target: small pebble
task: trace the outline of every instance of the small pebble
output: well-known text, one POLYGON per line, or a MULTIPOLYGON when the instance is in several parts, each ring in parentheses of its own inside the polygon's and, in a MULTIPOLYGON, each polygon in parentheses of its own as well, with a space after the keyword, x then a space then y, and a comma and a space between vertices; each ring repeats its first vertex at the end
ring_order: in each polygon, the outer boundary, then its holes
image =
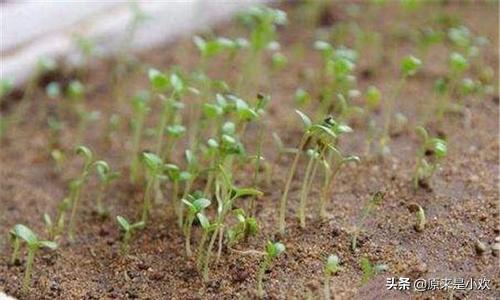
POLYGON ((476 240, 475 244, 475 248, 476 252, 478 255, 482 255, 486 250, 487 249, 486 245, 482 242, 478 240, 476 240))

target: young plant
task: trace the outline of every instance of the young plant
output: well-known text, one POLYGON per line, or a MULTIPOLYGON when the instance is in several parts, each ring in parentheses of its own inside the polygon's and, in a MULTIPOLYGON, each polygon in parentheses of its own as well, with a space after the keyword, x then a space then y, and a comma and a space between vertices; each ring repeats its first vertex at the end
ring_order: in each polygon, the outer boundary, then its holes
POLYGON ((324 298, 325 300, 329 300, 331 299, 330 292, 330 283, 331 277, 341 270, 339 257, 336 255, 329 255, 329 256, 325 265, 324 272, 324 298))
POLYGON ((447 154, 447 142, 437 137, 432 138, 428 135, 427 131, 424 127, 418 126, 416 132, 421 141, 420 147, 418 148, 416 156, 416 163, 413 175, 413 186, 416 190, 419 187, 428 187, 430 179, 438 167, 441 161, 447 154))
POLYGON ((262 298, 264 297, 263 278, 266 272, 269 268, 274 259, 280 255, 285 251, 285 247, 282 243, 278 242, 274 243, 268 240, 265 250, 264 258, 260 266, 257 276, 257 293, 258 297, 262 298))
MULTIPOLYGON (((205 246, 211 233, 218 228, 217 224, 213 223, 211 224, 207 217, 201 212, 196 214, 196 217, 202 227, 203 233, 198 245, 196 255, 197 255, 196 262, 197 270, 202 274, 204 281, 208 281, 208 263, 204 263, 208 259, 206 256, 207 252, 205 250, 205 246)), ((210 242, 212 243, 212 248, 215 241, 215 238, 211 238, 210 242)), ((207 248, 211 248, 210 246, 207 248)))
POLYGON ((381 272, 385 271, 388 269, 387 265, 383 264, 379 264, 373 265, 370 261, 366 256, 365 256, 361 258, 360 263, 361 268, 363 273, 362 278, 361 284, 365 284, 377 274, 381 272))
POLYGON ((121 250, 123 254, 127 254, 129 250, 129 243, 132 236, 137 229, 141 229, 144 228, 145 224, 143 221, 131 224, 123 217, 121 216, 117 216, 116 218, 118 223, 120 227, 123 232, 121 250))
POLYGON ((237 219, 237 223, 232 227, 227 230, 228 247, 231 247, 238 242, 242 240, 246 240, 248 237, 256 234, 258 230, 258 225, 256 219, 253 217, 246 216, 245 211, 241 208, 233 211, 237 219))
POLYGON ((133 114, 131 122, 132 128, 132 156, 130 168, 130 179, 133 184, 137 182, 139 174, 138 175, 140 164, 140 153, 139 155, 142 134, 144 125, 144 121, 146 116, 150 109, 148 104, 150 97, 148 91, 141 91, 136 94, 132 99, 132 104, 133 114))
POLYGON ((110 166, 104 161, 100 160, 95 162, 96 170, 100 181, 98 195, 96 199, 96 211, 99 216, 103 218, 107 217, 108 213, 107 208, 103 205, 103 201, 108 187, 111 182, 119 177, 119 173, 111 170, 110 166))
POLYGON ((363 229, 364 224, 366 220, 373 212, 382 202, 385 196, 383 192, 377 191, 371 198, 368 202, 366 202, 357 221, 355 225, 354 231, 352 235, 351 242, 351 247, 352 251, 356 251, 357 247, 357 241, 359 234, 363 229))
POLYGON ((66 158, 64 154, 61 150, 57 149, 55 149, 51 151, 51 156, 55 163, 55 168, 57 172, 61 172, 62 170, 62 168, 66 159, 66 158))
POLYGON ((400 94, 407 82, 408 78, 413 76, 420 70, 422 66, 422 62, 417 58, 411 55, 406 57, 401 61, 400 66, 401 77, 396 87, 393 91, 392 95, 386 99, 385 107, 388 109, 384 112, 385 116, 383 131, 382 135, 380 139, 380 153, 384 156, 390 153, 389 143, 390 141, 390 132, 389 132, 395 104, 396 101, 398 101, 400 94))
POLYGON ((35 257, 37 251, 41 248, 48 248, 54 251, 57 247, 57 244, 51 241, 39 240, 37 236, 26 226, 21 224, 17 224, 10 232, 11 235, 14 239, 14 251, 12 261, 16 261, 18 258, 18 253, 20 245, 20 240, 24 240, 26 242, 28 250, 28 254, 26 262, 25 272, 22 287, 25 292, 30 285, 31 281, 31 275, 35 257))
POLYGON ((72 208, 70 217, 69 221, 68 234, 70 241, 74 241, 74 235, 75 219, 80 197, 82 189, 85 184, 86 183, 91 170, 95 162, 94 157, 92 151, 88 148, 84 146, 80 146, 76 149, 76 153, 84 158, 84 165, 81 173, 78 178, 74 179, 70 184, 70 193, 69 197, 72 208))
MULTIPOLYGON (((283 235, 285 231, 285 225, 286 209, 288 197, 288 193, 295 174, 299 159, 308 141, 314 139, 318 144, 318 151, 321 152, 328 148, 328 145, 332 145, 338 136, 332 129, 332 124, 330 124, 330 118, 326 118, 323 122, 313 123, 307 115, 296 109, 297 114, 301 117, 305 128, 305 131, 299 143, 298 149, 288 173, 282 197, 280 201, 278 228, 283 235)), ((304 214, 305 204, 305 197, 306 199, 311 183, 312 185, 311 178, 312 167, 308 170, 306 170, 306 178, 302 187, 301 197, 302 207, 299 211, 299 215, 302 225, 305 220, 304 214)), ((337 129, 343 131, 344 125, 337 127, 337 129)), ((310 160, 314 160, 314 156, 311 156, 310 160)))
POLYGON ((143 152, 141 155, 141 161, 145 168, 147 175, 146 183, 146 187, 144 195, 143 207, 141 221, 142 222, 146 223, 151 209, 151 202, 154 196, 154 188, 159 180, 167 178, 163 173, 165 169, 163 161, 156 154, 147 152, 143 152))
POLYGON ((172 193, 171 201, 173 209, 176 215, 178 220, 178 224, 179 228, 182 228, 184 223, 183 218, 184 215, 183 210, 183 205, 182 200, 180 200, 178 196, 179 192, 179 187, 181 182, 185 182, 190 180, 192 176, 189 172, 185 171, 181 171, 179 167, 173 164, 164 164, 164 173, 172 183, 172 190, 171 195, 172 193))
POLYGON ((63 232, 65 224, 65 217, 68 210, 71 206, 71 202, 70 198, 64 198, 58 205, 57 210, 56 217, 53 222, 49 214, 44 214, 44 220, 48 237, 51 240, 55 241, 60 237, 63 232))
POLYGON ((185 248, 187 257, 192 257, 191 243, 190 238, 191 240, 191 231, 193 222, 197 215, 201 213, 202 214, 204 209, 208 207, 211 203, 211 201, 205 198, 203 198, 201 194, 195 193, 195 194, 187 196, 187 199, 182 199, 182 201, 188 208, 187 212, 187 216, 185 222, 183 226, 183 230, 185 237, 185 248))

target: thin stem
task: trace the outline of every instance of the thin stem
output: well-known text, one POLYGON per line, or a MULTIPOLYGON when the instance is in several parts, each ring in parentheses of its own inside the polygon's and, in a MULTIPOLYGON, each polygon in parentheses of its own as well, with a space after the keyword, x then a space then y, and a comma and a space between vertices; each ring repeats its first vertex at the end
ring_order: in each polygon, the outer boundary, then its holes
POLYGON ((267 269, 270 263, 270 258, 267 254, 261 264, 261 265, 257 275, 257 292, 259 297, 262 298, 264 295, 263 283, 263 279, 265 272, 267 269))
POLYGON ((314 152, 310 157, 310 158, 307 165, 306 170, 305 176, 302 183, 301 193, 300 195, 299 216, 300 224, 301 228, 305 228, 305 212, 307 187, 309 180, 310 175, 314 164, 315 159, 314 158, 314 152))
POLYGON ((27 258, 25 271, 22 288, 24 292, 25 291, 26 291, 30 284, 31 279, 32 267, 34 260, 35 254, 37 249, 32 247, 29 247, 28 252, 28 256, 27 258))
POLYGON ((15 264, 18 260, 19 251, 20 245, 20 241, 19 237, 16 236, 14 239, 13 244, 13 250, 11 258, 11 264, 15 264))
POLYGON ((285 234, 285 228, 286 224, 285 222, 286 214, 286 210, 288 194, 290 187, 292 181, 296 171, 296 169, 300 155, 307 141, 308 134, 304 134, 300 143, 298 151, 296 154, 289 171, 288 176, 282 197, 280 201, 279 216, 278 228, 281 234, 285 234))

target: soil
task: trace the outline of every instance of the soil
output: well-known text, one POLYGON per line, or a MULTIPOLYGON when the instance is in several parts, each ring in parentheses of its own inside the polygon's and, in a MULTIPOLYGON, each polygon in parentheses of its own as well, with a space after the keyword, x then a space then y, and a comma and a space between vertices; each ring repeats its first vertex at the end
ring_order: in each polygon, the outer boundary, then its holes
MULTIPOLYGON (((68 182, 78 174, 83 162, 72 154, 77 129, 74 120, 68 119, 59 139, 68 158, 61 173, 55 170, 48 146, 49 129, 39 112, 62 101, 48 99, 43 92, 43 81, 21 123, 8 131, 2 141, 0 155, 0 231, 2 240, 0 258, 0 289, 20 299, 256 299, 256 274, 261 258, 257 255, 240 253, 249 250, 263 250, 265 240, 279 240, 286 245, 286 252, 276 259, 265 276, 264 286, 267 299, 322 299, 324 263, 329 254, 338 254, 342 269, 331 279, 332 293, 336 299, 500 299, 500 274, 499 261, 490 249, 500 235, 499 212, 499 97, 481 95, 467 98, 468 118, 458 114, 447 114, 443 123, 430 122, 430 133, 444 135, 449 143, 449 154, 431 181, 429 189, 412 190, 411 179, 418 140, 411 130, 434 101, 431 87, 437 77, 446 73, 446 58, 449 52, 445 47, 435 46, 425 55, 423 72, 410 80, 397 104, 397 110, 408 116, 409 126, 391 140, 392 154, 384 159, 364 155, 367 130, 362 124, 352 124, 355 132, 341 140, 341 149, 362 156, 361 164, 347 166, 338 176, 328 203, 328 219, 319 221, 316 210, 320 185, 315 185, 311 195, 306 229, 301 229, 295 217, 302 170, 294 181, 290 196, 286 235, 276 235, 277 208, 291 158, 286 157, 279 161, 270 135, 266 135, 264 155, 274 166, 275 171, 270 184, 263 183, 259 188, 265 193, 258 201, 256 214, 260 227, 260 233, 235 247, 237 251, 224 248, 221 260, 210 267, 210 282, 204 283, 196 270, 194 259, 185 259, 183 237, 165 203, 156 204, 150 224, 135 235, 128 255, 120 255, 120 234, 114 216, 121 215, 131 219, 139 218, 144 190, 139 186, 132 186, 128 180, 131 140, 127 119, 131 116, 129 103, 114 101, 111 79, 114 61, 101 60, 86 73, 85 83, 91 87, 86 100, 89 109, 98 110, 106 117, 113 112, 123 116, 122 125, 107 143, 101 135, 106 129, 104 118, 86 128, 84 143, 123 174, 109 189, 106 201, 111 210, 111 218, 100 220, 93 211, 97 183, 95 178, 90 181, 82 196, 77 222, 77 238, 73 244, 62 238, 58 251, 39 251, 34 269, 32 286, 27 293, 20 289, 24 268, 24 257, 21 265, 11 265, 8 232, 17 222, 25 224, 44 237, 43 213, 54 213, 59 202, 68 192, 68 182), (388 277, 431 278, 486 278, 491 280, 490 290, 447 291, 443 290, 422 292, 386 290, 385 284, 388 277), (359 249, 353 253, 350 248, 351 234, 363 205, 376 190, 386 192, 384 202, 367 220, 359 239, 359 249), (365 256, 373 263, 385 263, 389 268, 363 285, 360 259, 365 256), (415 203, 421 205, 427 214, 427 224, 422 233, 415 230, 415 215, 410 208, 415 203), (486 245, 486 252, 478 253, 475 246, 478 240, 486 245)), ((358 3, 363 15, 349 16, 347 12, 352 6, 346 2, 335 3, 321 19, 322 26, 335 26, 342 22, 356 21, 361 28, 379 32, 383 37, 383 60, 376 63, 370 50, 361 54, 356 73, 360 90, 364 91, 370 84, 379 87, 384 95, 389 95, 397 81, 398 61, 414 49, 411 37, 416 28, 427 26, 440 13, 458 16, 473 34, 487 37, 491 43, 482 52, 485 64, 495 68, 494 82, 498 82, 498 2, 477 1, 473 3, 442 1, 408 13, 392 2, 378 12, 365 3, 358 3)), ((268 77, 263 73, 261 90, 272 94, 268 122, 273 131, 278 132, 287 146, 294 147, 300 139, 301 126, 293 111, 295 105, 292 100, 296 88, 307 82, 305 69, 319 70, 322 58, 311 47, 316 35, 304 22, 305 10, 295 2, 282 6, 288 13, 289 25, 279 31, 279 40, 289 63, 285 70, 268 77)), ((148 85, 144 71, 150 66, 165 70, 177 65, 187 70, 195 70, 198 56, 189 38, 181 38, 174 44, 139 55, 140 67, 128 76, 125 83, 125 98, 130 98, 138 88, 147 89, 148 85)), ((230 80, 240 73, 238 65, 228 66, 223 56, 211 63, 211 76, 230 80)), ((10 115, 19 103, 20 90, 2 104, 2 114, 10 115)), ((252 167, 241 167, 236 176, 238 185, 251 185, 252 167)), ((226 24, 214 30, 220 36, 237 36, 243 32, 242 28, 226 24)), ((254 154, 258 128, 250 125, 245 139, 248 151, 254 154)), ((50 79, 67 83, 71 71, 50 79)), ((152 113, 147 123, 149 129, 156 125, 157 113, 152 113)), ((147 149, 154 145, 153 137, 146 137, 142 146, 147 149)), ((197 243, 202 232, 197 227, 193 233, 193 244, 197 243)), ((182 149, 175 153, 176 161, 181 161, 182 149)), ((384 114, 377 112, 375 117, 379 122, 384 114)), ((301 161, 299 171, 306 163, 301 161)))

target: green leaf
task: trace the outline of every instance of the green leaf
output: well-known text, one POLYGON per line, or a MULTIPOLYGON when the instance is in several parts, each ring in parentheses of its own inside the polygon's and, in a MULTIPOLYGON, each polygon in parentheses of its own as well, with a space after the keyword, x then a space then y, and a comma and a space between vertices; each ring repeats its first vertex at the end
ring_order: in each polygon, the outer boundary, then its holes
POLYGON ((170 83, 174 91, 179 94, 179 93, 183 92, 185 85, 183 81, 177 74, 173 73, 170 77, 170 83))
POLYGON ((86 162, 86 163, 90 163, 93 159, 93 154, 91 150, 85 146, 79 146, 76 150, 76 154, 81 155, 83 156, 86 162))
POLYGON ((160 169, 163 165, 163 162, 160 157, 153 153, 147 152, 143 152, 141 155, 141 159, 142 161, 150 171, 156 171, 160 169))
POLYGON ((31 247, 36 246, 38 242, 38 238, 37 237, 33 232, 33 231, 26 226, 22 224, 16 224, 14 227, 14 231, 15 235, 22 239, 26 241, 29 247, 31 247))
POLYGON ((401 63, 401 70, 404 76, 412 76, 416 74, 421 67, 422 66, 422 62, 417 58, 411 55, 404 58, 401 63))
POLYGON ((169 85, 169 80, 167 76, 163 73, 156 69, 150 69, 148 70, 148 74, 149 80, 151 85, 154 90, 162 92, 168 89, 169 85))
POLYGON ((312 127, 312 122, 310 118, 304 113, 299 110, 295 110, 296 112, 301 118, 305 128, 307 130, 312 127))
POLYGON ((433 138, 430 142, 432 149, 437 157, 440 158, 445 157, 447 154, 447 145, 445 141, 441 139, 437 138, 433 138))
POLYGON ((204 230, 209 230, 210 226, 210 223, 207 217, 201 213, 197 213, 196 215, 198 220, 200 224, 204 230))
POLYGON ((50 241, 40 241, 39 244, 41 247, 48 248, 51 250, 53 250, 57 249, 58 246, 57 243, 50 241))
POLYGON ((415 129, 416 134, 421 138, 424 142, 428 140, 428 135, 427 131, 424 127, 420 126, 417 126, 415 129))
POLYGON ((255 196, 260 197, 264 194, 260 191, 252 188, 235 188, 233 189, 235 193, 234 198, 237 198, 247 196, 255 196))
POLYGON ((128 221, 123 217, 121 216, 117 216, 116 218, 118 223, 124 231, 129 231, 130 229, 130 225, 128 221))
POLYGON ((198 213, 199 212, 211 205, 211 201, 205 198, 199 198, 193 201, 193 205, 196 209, 198 213))
POLYGON ((325 271, 329 274, 334 274, 339 271, 340 267, 339 268, 339 263, 340 261, 338 256, 336 255, 329 255, 325 268, 325 271))
POLYGON ((285 246, 281 243, 279 242, 273 243, 269 241, 268 242, 266 248, 266 253, 267 253, 269 257, 274 258, 278 256, 284 252, 285 250, 285 246))

